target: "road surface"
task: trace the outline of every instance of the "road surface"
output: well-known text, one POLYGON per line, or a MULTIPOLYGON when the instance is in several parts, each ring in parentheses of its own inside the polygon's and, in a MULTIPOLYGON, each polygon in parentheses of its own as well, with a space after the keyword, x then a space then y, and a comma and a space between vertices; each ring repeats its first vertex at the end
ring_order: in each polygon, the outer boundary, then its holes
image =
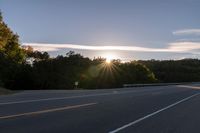
POLYGON ((41 90, 35 91, 26 91, 8 96, 0 96, 0 133, 199 133, 200 131, 200 85, 196 84, 189 85, 156 86, 147 87, 129 88, 102 90, 77 90, 73 91, 59 90, 53 90, 45 91, 41 90))

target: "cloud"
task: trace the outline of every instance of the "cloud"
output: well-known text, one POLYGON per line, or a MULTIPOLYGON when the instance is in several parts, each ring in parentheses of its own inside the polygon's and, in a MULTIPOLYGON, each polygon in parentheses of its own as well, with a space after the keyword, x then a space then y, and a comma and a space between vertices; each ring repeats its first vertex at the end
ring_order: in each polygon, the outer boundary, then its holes
POLYGON ((48 47, 40 46, 33 46, 34 50, 39 51, 48 51, 46 52, 51 51, 58 51, 59 49, 58 48, 50 47, 46 46, 48 47))
POLYGON ((102 51, 111 50, 128 51, 133 51, 150 52, 158 52, 164 50, 162 49, 158 49, 142 47, 132 46, 98 46, 84 45, 68 44, 53 44, 37 43, 23 43, 24 46, 31 46, 35 49, 33 50, 51 51, 56 51, 60 49, 72 49, 89 50, 93 50, 102 51))
POLYGON ((173 32, 174 35, 200 35, 200 29, 181 29, 183 30, 178 30, 173 32))
POLYGON ((183 53, 194 53, 195 51, 200 49, 200 42, 186 42, 182 41, 184 42, 177 42, 169 43, 167 47, 163 48, 150 48, 146 47, 130 46, 97 46, 85 45, 67 44, 54 44, 36 43, 23 43, 24 46, 30 46, 34 48, 34 50, 45 51, 57 51, 63 49, 70 49, 87 50, 104 51, 108 51, 112 50, 117 51, 128 51, 145 52, 166 52, 183 53))
POLYGON ((170 43, 168 49, 173 51, 188 52, 190 51, 191 53, 193 50, 197 50, 200 49, 200 42, 173 42, 175 43, 170 43))

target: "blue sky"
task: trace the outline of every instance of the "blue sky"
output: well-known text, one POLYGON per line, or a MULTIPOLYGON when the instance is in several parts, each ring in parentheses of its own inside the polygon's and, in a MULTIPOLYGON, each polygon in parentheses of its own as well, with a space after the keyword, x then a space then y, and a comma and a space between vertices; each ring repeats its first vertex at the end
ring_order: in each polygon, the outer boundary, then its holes
POLYGON ((19 34, 22 45, 31 45, 36 49, 49 52, 53 56, 60 54, 65 54, 68 50, 73 50, 91 58, 99 56, 105 57, 110 56, 124 60, 136 59, 171 59, 194 58, 200 58, 199 54, 200 50, 200 0, 0 0, 0 8, 3 14, 4 20, 13 31, 19 34))

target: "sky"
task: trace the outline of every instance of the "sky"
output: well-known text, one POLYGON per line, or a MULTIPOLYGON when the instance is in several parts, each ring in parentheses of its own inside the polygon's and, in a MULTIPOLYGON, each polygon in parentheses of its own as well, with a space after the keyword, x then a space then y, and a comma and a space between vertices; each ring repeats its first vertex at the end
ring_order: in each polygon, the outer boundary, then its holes
POLYGON ((20 41, 22 45, 31 45, 35 50, 48 51, 51 56, 64 55, 69 51, 72 50, 90 58, 99 57, 108 57, 117 58, 125 61, 132 60, 140 60, 157 59, 161 60, 191 58, 200 58, 200 0, 0 0, 0 9, 3 15, 4 20, 12 30, 20 36, 20 41))

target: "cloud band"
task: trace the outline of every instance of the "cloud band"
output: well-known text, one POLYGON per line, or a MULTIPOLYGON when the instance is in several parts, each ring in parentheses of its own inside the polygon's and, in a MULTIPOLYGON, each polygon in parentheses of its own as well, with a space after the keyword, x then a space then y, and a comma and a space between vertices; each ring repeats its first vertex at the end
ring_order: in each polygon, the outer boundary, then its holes
POLYGON ((23 43, 23 46, 30 46, 34 48, 34 50, 43 51, 57 51, 63 49, 71 49, 88 50, 105 51, 111 50, 118 51, 128 51, 145 52, 175 52, 179 53, 180 52, 184 52, 193 53, 194 50, 196 50, 200 49, 200 42, 176 42, 172 43, 169 43, 167 47, 165 48, 150 48, 146 47, 130 46, 98 46, 84 45, 66 44, 54 44, 36 43, 23 43))

